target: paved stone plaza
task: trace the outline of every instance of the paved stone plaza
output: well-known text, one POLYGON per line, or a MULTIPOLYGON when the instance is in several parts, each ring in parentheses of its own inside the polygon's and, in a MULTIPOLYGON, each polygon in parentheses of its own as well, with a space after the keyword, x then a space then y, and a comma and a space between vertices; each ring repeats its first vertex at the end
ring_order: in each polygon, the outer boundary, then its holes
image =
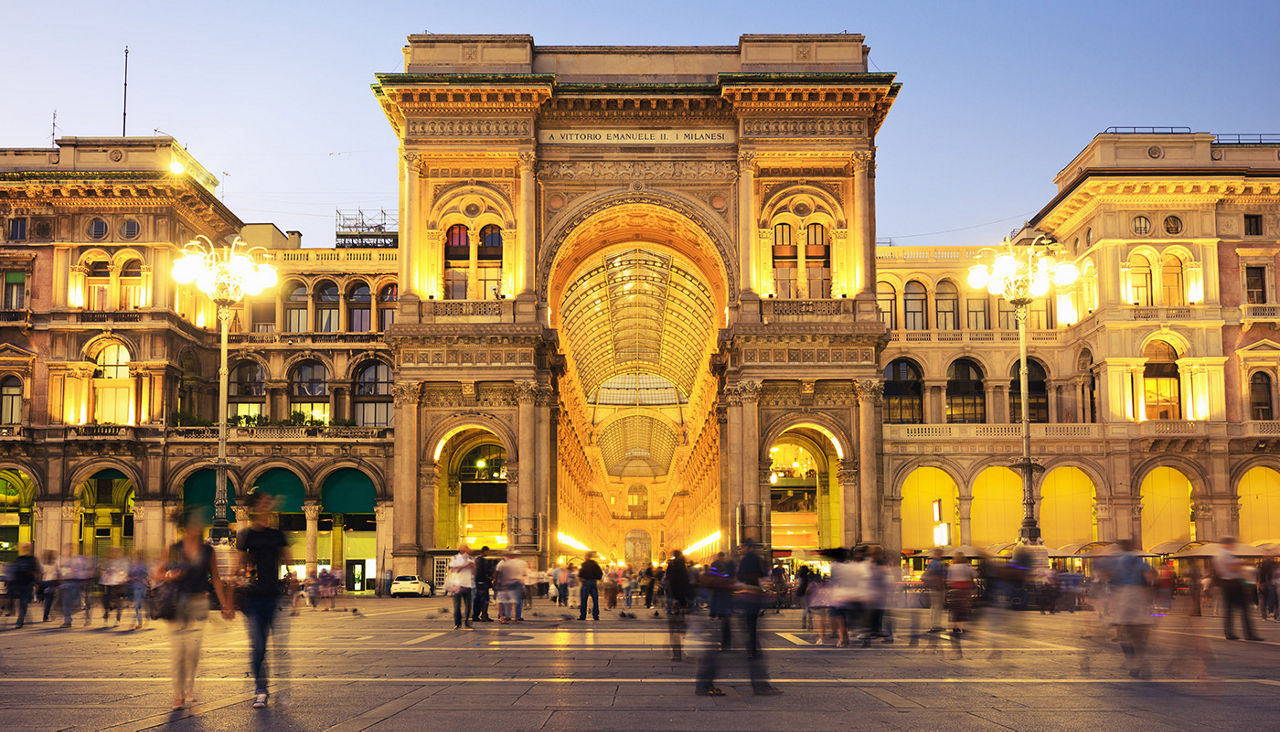
POLYGON ((267 710, 252 710, 247 639, 242 622, 209 621, 195 707, 180 716, 169 714, 168 642, 159 622, 137 633, 101 629, 100 623, 61 631, 39 623, 0 635, 0 729, 143 729, 168 725, 181 729, 664 729, 1107 729, 1268 728, 1280 713, 1280 685, 1275 673, 1280 654, 1280 625, 1264 623, 1260 644, 1222 641, 1218 618, 1165 618, 1152 637, 1152 681, 1130 679, 1115 643, 1082 637, 1092 631, 1093 613, 1051 616, 1001 613, 975 628, 959 649, 948 641, 909 643, 910 629, 923 615, 898 611, 896 643, 846 649, 814 645, 815 635, 801 629, 798 611, 767 615, 761 633, 773 682, 786 693, 775 697, 753 696, 741 652, 728 655, 720 698, 694 697, 692 679, 700 649, 698 622, 691 623, 685 662, 671 662, 665 621, 651 616, 626 621, 615 614, 585 624, 539 600, 527 621, 518 625, 481 624, 476 632, 454 632, 444 599, 355 600, 359 614, 306 611, 287 625, 287 653, 272 655, 277 680, 267 710))

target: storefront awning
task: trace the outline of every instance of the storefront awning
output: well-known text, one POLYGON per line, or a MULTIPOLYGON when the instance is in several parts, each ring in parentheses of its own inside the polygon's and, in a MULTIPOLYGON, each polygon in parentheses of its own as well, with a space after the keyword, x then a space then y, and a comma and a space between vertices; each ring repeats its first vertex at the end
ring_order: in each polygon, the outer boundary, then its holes
POLYGON ((291 471, 283 468, 273 468, 259 477, 255 485, 256 489, 276 497, 278 501, 276 511, 284 513, 301 513, 306 491, 301 479, 291 471))
POLYGON ((323 511, 330 513, 351 514, 375 514, 376 489, 368 476, 359 470, 352 468, 342 468, 327 477, 322 488, 321 497, 323 511))
MULTIPOLYGON (((197 471, 187 478, 183 486, 183 504, 189 510, 199 510, 199 514, 206 525, 211 525, 214 513, 213 509, 216 492, 216 472, 212 469, 203 469, 197 471)), ((227 484, 227 499, 226 518, 228 522, 234 521, 232 508, 236 495, 233 483, 228 479, 227 484)))

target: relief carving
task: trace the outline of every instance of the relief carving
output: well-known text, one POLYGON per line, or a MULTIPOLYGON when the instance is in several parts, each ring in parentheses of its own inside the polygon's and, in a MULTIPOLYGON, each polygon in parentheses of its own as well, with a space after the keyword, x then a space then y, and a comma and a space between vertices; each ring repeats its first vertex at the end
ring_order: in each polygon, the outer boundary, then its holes
POLYGON ((421 387, 420 383, 397 383, 392 385, 392 394, 394 403, 396 407, 402 407, 418 404, 421 391, 421 387))
POLYGON ((884 387, 883 381, 879 379, 859 379, 854 382, 854 389, 860 403, 869 403, 873 405, 878 405, 883 397, 884 387))
POLYGON ((852 117, 821 117, 817 118, 763 119, 746 120, 743 125, 743 137, 788 138, 831 137, 846 137, 861 136, 865 134, 865 123, 863 119, 852 117))
POLYGON ((409 120, 405 137, 430 138, 531 138, 533 134, 532 121, 526 118, 441 118, 433 119, 409 120))

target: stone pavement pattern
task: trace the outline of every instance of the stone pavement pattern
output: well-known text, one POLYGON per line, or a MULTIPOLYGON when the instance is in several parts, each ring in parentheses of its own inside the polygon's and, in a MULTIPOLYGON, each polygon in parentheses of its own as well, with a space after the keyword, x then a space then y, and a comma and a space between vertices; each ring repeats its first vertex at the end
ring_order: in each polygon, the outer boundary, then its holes
POLYGON ((199 730, 564 729, 1220 729, 1273 728, 1280 717, 1280 625, 1262 622, 1263 643, 1226 642, 1217 618, 1165 617, 1153 635, 1152 680, 1129 678, 1115 642, 1081 636, 1096 630, 1092 614, 992 613, 957 645, 926 635, 920 644, 909 643, 911 625, 925 621, 919 612, 896 612, 897 643, 843 649, 814 645, 815 634, 801 629, 798 611, 768 614, 761 627, 770 673, 783 696, 754 697, 740 651, 727 655, 719 698, 694 697, 692 678, 703 635, 690 632, 685 662, 671 662, 665 622, 650 615, 627 621, 609 613, 598 623, 583 623, 540 600, 526 622, 512 625, 480 624, 476 632, 454 632, 443 599, 355 599, 360 614, 307 611, 289 620, 281 651, 272 653, 273 693, 267 710, 252 710, 247 638, 242 620, 208 622, 195 706, 178 716, 169 713, 168 642, 162 623, 134 633, 94 625, 61 631, 41 623, 0 634, 0 730, 177 728, 199 730))

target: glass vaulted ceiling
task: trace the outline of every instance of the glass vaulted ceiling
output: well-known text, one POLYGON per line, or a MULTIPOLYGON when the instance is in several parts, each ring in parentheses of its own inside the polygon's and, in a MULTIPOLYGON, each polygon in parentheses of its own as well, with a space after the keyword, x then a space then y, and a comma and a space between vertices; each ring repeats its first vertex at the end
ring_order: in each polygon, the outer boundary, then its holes
MULTIPOLYGON (((587 401, 600 405, 664 406, 686 403, 706 358, 706 352, 715 331, 715 309, 712 294, 695 271, 674 258, 640 248, 605 256, 595 265, 585 270, 566 288, 562 303, 561 329, 587 401)), ((645 415, 632 415, 614 422, 601 432, 599 445, 610 473, 617 475, 639 461, 655 476, 667 473, 676 439, 666 424, 645 415)))

